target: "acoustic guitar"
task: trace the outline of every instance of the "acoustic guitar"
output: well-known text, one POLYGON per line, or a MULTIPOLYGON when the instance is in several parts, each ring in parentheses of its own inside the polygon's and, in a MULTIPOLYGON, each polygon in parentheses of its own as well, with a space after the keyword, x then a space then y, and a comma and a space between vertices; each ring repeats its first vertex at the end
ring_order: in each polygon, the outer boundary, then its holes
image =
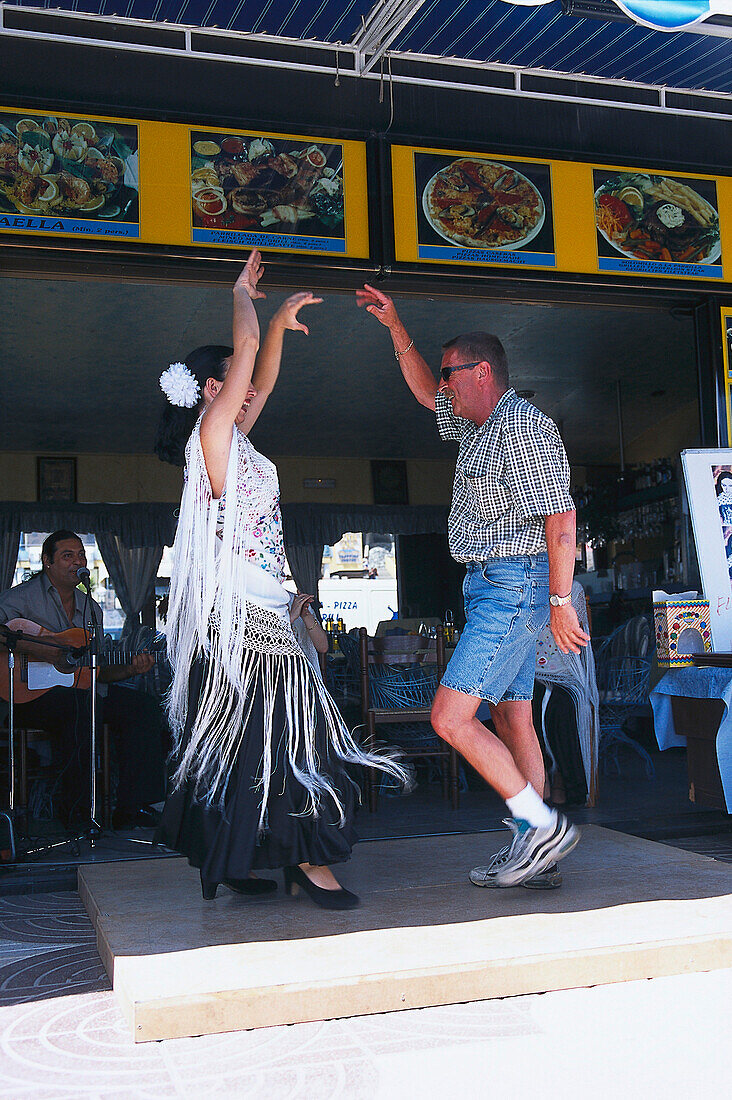
MULTIPOLYGON (((90 655, 86 653, 80 658, 78 667, 63 672, 58 670, 53 663, 56 654, 63 657, 63 651, 48 648, 49 660, 47 660, 16 651, 14 686, 15 703, 19 705, 37 698, 56 686, 60 686, 88 690, 91 685, 90 655)), ((82 628, 73 627, 57 634, 29 620, 23 619, 14 619, 5 624, 10 630, 21 631, 32 641, 34 637, 43 638, 69 648, 85 648, 88 642, 87 632, 82 628)), ((100 654, 99 664, 106 667, 127 665, 131 662, 134 652, 114 648, 108 653, 100 654)), ((0 698, 9 702, 9 670, 5 654, 0 650, 0 698)), ((150 654, 155 662, 160 655, 155 651, 150 654)))

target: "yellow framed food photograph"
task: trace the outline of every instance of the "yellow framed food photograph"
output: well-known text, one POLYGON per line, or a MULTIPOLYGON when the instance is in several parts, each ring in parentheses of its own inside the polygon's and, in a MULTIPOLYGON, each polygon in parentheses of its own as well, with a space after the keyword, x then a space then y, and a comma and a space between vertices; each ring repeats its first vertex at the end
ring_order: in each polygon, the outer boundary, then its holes
POLYGON ((398 260, 417 262, 482 264, 556 268, 551 162, 499 155, 393 146, 392 153, 396 256, 398 260))
POLYGON ((724 371, 726 425, 725 438, 727 446, 732 447, 732 305, 720 308, 720 316, 724 371))
POLYGON ((646 275, 660 275, 690 278, 723 279, 722 242, 718 182, 715 178, 663 173, 659 171, 594 167, 593 172, 594 207, 599 271, 646 275))
POLYGON ((220 247, 250 247, 316 254, 367 257, 369 252, 365 144, 353 141, 333 141, 304 136, 267 134, 260 132, 193 128, 189 130, 191 242, 220 247))
POLYGON ((87 116, 61 116, 47 112, 0 108, 0 231, 22 233, 94 237, 140 238, 139 127, 135 122, 87 116))

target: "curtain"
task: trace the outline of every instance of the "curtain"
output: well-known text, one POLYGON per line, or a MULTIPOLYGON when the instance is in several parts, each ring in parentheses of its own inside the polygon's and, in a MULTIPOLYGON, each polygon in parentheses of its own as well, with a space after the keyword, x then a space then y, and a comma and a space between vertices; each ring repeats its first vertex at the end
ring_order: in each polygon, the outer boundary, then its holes
POLYGON ((12 583, 19 550, 20 532, 16 531, 8 531, 0 534, 0 592, 4 592, 12 583))
POLYGON ((400 534, 445 533, 447 526, 447 507, 440 505, 414 506, 387 506, 336 504, 297 503, 283 505, 282 510, 285 548, 295 582, 300 591, 317 594, 324 545, 331 545, 339 540, 346 531, 376 531, 400 534))
POLYGON ((446 533, 448 508, 442 505, 403 506, 353 505, 345 504, 287 503, 282 506, 282 512, 285 542, 304 546, 316 544, 331 545, 339 540, 346 531, 372 531, 402 534, 446 533))
POLYGON ((313 594, 315 598, 314 605, 319 607, 318 592, 318 586, 321 574, 323 543, 299 544, 289 544, 285 536, 285 546, 287 557, 298 591, 313 594))
POLYGON ((103 532, 95 532, 100 552, 126 617, 123 633, 127 634, 139 624, 139 614, 153 590, 163 550, 162 546, 128 547, 119 536, 103 532))
POLYGON ((51 532, 64 527, 79 532, 94 532, 97 537, 102 533, 120 536, 127 547, 157 547, 172 544, 176 527, 177 505, 172 503, 141 503, 119 504, 99 503, 89 504, 33 503, 0 501, 0 536, 21 531, 51 532))

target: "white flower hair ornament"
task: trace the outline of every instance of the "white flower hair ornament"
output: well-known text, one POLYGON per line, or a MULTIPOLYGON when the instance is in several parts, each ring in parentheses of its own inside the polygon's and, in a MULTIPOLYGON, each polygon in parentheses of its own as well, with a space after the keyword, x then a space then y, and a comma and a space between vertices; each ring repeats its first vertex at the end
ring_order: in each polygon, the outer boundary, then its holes
POLYGON ((161 375, 159 380, 161 388, 172 405, 185 408, 192 408, 197 404, 200 398, 200 388, 199 384, 185 363, 177 362, 170 365, 161 375))

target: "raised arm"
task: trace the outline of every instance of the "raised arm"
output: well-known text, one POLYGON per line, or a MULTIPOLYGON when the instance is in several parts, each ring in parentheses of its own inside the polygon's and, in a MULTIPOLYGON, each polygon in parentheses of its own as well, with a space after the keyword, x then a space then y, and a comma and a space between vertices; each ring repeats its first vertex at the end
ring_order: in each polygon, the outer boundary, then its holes
POLYGON ((203 395, 207 405, 201 425, 201 445, 214 496, 218 498, 223 491, 232 439, 232 430, 250 393, 252 378, 259 342, 259 325, 253 301, 266 296, 256 288, 264 271, 259 251, 254 248, 233 289, 233 351, 223 384, 209 378, 203 395))
POLYGON ((245 416, 238 428, 247 435, 261 413, 278 379, 282 355, 284 334, 287 330, 303 332, 309 336, 309 328, 298 320, 298 311, 306 305, 319 304, 324 299, 316 297, 309 291, 303 291, 295 294, 288 298, 272 317, 257 357, 252 378, 252 383, 257 395, 252 398, 245 416))
POLYGON ((392 299, 366 283, 363 290, 356 291, 357 306, 363 307, 388 329, 391 335, 395 353, 405 380, 411 391, 420 404, 434 411, 436 394, 438 385, 429 367, 415 347, 399 317, 392 299))

